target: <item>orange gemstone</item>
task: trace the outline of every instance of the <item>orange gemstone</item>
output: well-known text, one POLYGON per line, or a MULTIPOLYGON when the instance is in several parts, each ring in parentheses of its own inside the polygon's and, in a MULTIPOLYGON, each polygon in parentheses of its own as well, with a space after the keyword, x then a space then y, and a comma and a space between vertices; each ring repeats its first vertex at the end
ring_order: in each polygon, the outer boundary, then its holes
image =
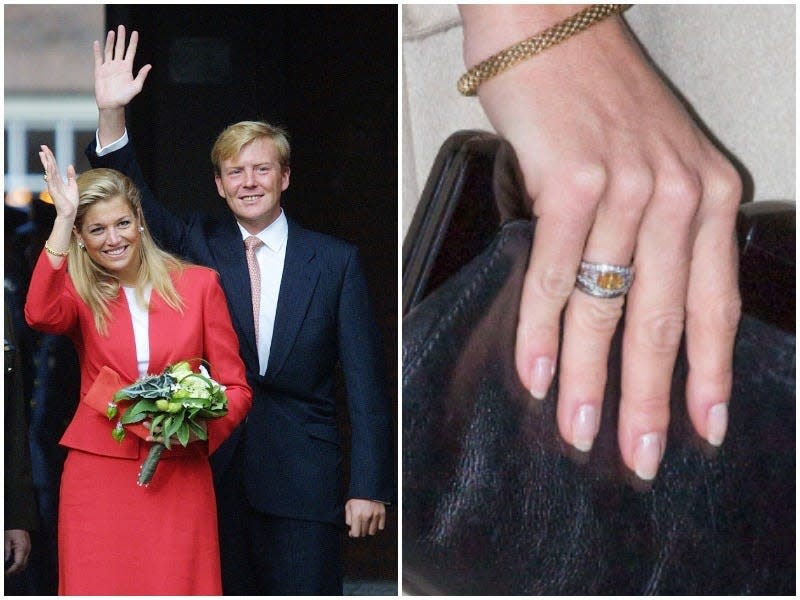
POLYGON ((624 279, 621 274, 614 272, 609 272, 598 275, 596 282, 599 287, 605 290, 616 290, 622 288, 624 284, 624 279))

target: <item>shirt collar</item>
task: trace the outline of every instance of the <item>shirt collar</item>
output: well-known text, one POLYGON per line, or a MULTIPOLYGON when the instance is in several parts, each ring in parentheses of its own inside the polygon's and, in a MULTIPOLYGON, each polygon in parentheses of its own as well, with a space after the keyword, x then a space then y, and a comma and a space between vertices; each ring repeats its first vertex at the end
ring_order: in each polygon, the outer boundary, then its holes
MULTIPOLYGON (((288 223, 282 208, 280 214, 270 225, 261 231, 255 234, 271 251, 275 252, 281 249, 287 240, 288 234, 288 223)), ((237 222, 243 240, 251 235, 241 224, 237 222)))

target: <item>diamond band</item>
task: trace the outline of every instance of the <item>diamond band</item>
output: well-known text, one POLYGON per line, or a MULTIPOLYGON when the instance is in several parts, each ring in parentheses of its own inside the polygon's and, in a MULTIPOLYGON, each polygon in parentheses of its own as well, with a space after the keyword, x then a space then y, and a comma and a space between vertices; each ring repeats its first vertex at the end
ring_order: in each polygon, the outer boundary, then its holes
POLYGON ((582 261, 576 279, 576 288, 594 297, 603 298, 613 298, 621 296, 627 293, 631 286, 634 278, 634 271, 633 266, 622 266, 610 264, 582 261))

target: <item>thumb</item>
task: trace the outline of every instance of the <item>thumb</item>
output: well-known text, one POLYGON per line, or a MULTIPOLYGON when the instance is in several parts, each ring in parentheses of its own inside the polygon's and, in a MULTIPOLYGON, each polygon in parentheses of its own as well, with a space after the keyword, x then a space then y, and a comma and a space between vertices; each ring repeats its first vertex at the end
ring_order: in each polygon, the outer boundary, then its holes
POLYGON ((152 65, 146 63, 139 71, 134 81, 137 85, 140 90, 143 86, 145 81, 148 74, 152 68, 152 65))

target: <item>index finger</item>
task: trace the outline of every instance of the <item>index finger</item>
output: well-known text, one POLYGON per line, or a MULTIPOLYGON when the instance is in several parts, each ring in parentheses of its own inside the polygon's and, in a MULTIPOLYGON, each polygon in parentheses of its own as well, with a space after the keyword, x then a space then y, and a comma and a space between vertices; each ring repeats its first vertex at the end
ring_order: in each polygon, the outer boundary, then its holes
POLYGON ((558 197, 548 197, 544 191, 537 202, 544 206, 537 220, 530 261, 523 285, 516 342, 516 365, 521 382, 536 399, 544 399, 554 374, 558 348, 560 315, 574 288, 577 270, 593 214, 594 198, 602 189, 588 189, 585 184, 574 183, 561 186, 558 197))

